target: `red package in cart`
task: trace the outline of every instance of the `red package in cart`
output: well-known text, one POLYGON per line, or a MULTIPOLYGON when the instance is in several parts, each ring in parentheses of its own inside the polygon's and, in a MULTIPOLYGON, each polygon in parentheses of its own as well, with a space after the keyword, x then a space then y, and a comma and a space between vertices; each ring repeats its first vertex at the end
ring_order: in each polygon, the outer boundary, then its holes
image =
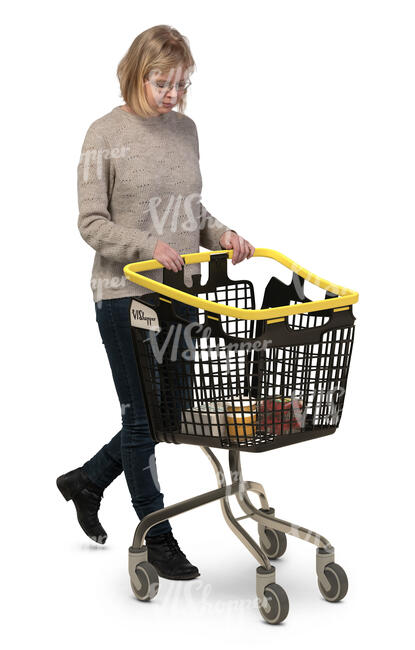
POLYGON ((258 405, 258 428, 267 433, 273 433, 277 435, 290 433, 290 423, 291 425, 291 433, 301 431, 302 411, 303 403, 301 399, 295 398, 292 399, 287 397, 283 398, 277 397, 275 398, 260 401, 258 405))

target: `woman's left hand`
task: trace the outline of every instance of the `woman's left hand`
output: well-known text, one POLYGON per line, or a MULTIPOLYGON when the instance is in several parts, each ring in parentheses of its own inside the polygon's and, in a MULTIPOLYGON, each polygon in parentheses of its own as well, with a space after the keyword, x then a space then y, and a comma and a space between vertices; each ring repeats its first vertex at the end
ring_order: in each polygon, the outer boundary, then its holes
POLYGON ((233 249, 232 263, 236 264, 245 259, 248 259, 254 255, 255 247, 241 236, 231 230, 226 230, 220 238, 220 245, 226 249, 233 249))

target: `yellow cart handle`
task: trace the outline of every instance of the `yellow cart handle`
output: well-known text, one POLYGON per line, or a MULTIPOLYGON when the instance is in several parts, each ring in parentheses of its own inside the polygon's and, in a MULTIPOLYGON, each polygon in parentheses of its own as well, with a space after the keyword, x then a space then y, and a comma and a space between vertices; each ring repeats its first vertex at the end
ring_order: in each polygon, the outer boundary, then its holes
MULTIPOLYGON (((268 248, 256 248, 253 257, 266 257, 276 260, 307 281, 338 296, 338 297, 303 303, 263 309, 247 309, 230 306, 201 298, 141 275, 143 271, 164 268, 162 264, 155 259, 127 264, 123 269, 125 275, 129 280, 150 290, 168 297, 209 312, 246 320, 264 320, 282 318, 294 314, 307 313, 322 310, 333 309, 337 311, 347 309, 358 301, 359 296, 357 292, 329 282, 308 271, 281 253, 268 248)), ((181 256, 186 264, 209 262, 212 256, 219 253, 226 253, 231 260, 233 256, 233 250, 220 250, 185 254, 181 256)))

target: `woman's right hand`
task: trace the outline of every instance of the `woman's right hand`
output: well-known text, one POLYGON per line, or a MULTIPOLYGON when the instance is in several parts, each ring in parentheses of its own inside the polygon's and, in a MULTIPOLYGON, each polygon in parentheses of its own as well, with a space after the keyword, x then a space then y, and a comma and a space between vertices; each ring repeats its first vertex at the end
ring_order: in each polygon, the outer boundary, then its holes
POLYGON ((156 246, 154 250, 153 257, 165 267, 176 272, 181 270, 182 266, 184 265, 184 261, 182 257, 174 249, 164 242, 158 239, 156 246))

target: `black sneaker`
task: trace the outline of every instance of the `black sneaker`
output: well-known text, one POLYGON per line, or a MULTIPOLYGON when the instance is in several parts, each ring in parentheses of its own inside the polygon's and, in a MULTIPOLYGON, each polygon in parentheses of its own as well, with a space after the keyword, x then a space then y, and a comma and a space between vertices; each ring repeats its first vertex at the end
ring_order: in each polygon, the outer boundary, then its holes
POLYGON ((173 580, 189 580, 198 577, 200 574, 198 568, 190 563, 180 548, 171 531, 157 536, 146 537, 145 541, 148 551, 148 562, 154 565, 159 576, 165 578, 173 580))
POLYGON ((57 478, 56 483, 59 490, 67 501, 72 500, 76 509, 78 521, 82 529, 88 537, 97 543, 104 544, 107 538, 107 534, 100 523, 97 515, 103 495, 103 490, 91 481, 85 473, 80 467, 65 474, 57 478))

